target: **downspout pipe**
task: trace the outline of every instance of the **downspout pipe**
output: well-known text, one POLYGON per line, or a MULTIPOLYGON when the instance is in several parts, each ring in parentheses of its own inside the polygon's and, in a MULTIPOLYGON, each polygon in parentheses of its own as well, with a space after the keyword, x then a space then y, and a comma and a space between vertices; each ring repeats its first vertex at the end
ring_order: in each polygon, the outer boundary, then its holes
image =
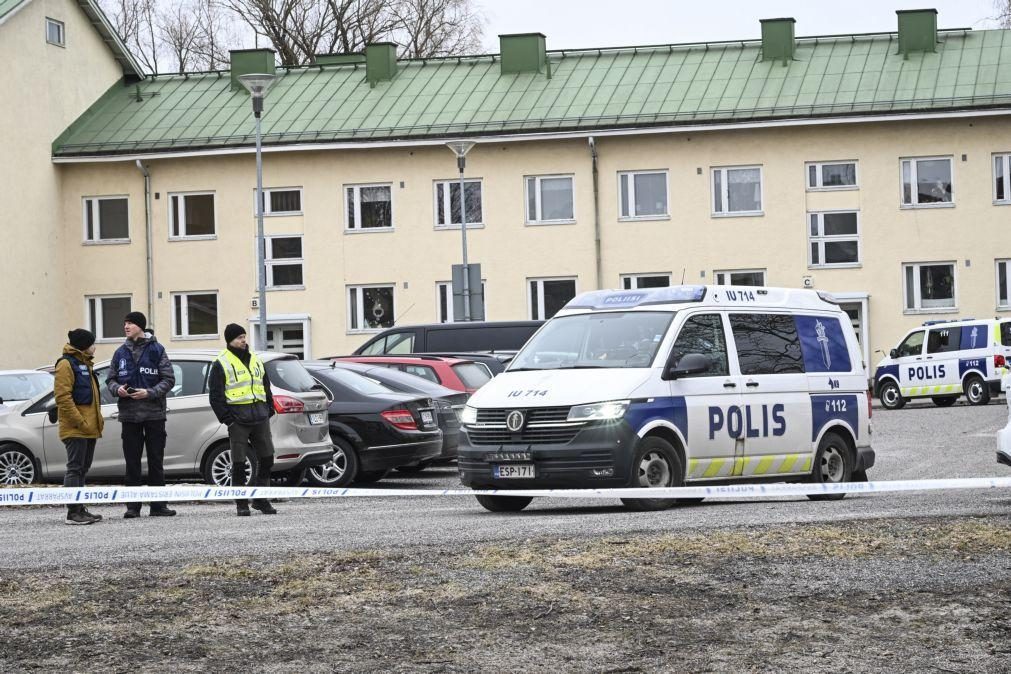
POLYGON ((588 142, 592 164, 593 206, 594 233, 595 239, 595 261, 596 289, 603 289, 602 259, 601 230, 599 211, 599 180, 598 155, 594 137, 589 135, 588 142))
POLYGON ((144 177, 145 203, 146 259, 147 283, 147 323, 153 330, 155 323, 153 272, 153 237, 151 191, 151 179, 149 171, 138 158, 135 164, 144 177))

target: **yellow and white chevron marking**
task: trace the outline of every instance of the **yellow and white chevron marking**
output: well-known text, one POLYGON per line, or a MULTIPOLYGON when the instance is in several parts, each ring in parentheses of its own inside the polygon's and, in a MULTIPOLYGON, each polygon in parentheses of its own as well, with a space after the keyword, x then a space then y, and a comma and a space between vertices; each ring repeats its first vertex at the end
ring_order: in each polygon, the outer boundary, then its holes
POLYGON ((909 387, 901 388, 901 394, 908 397, 933 395, 962 393, 962 388, 961 384, 950 384, 948 385, 922 386, 918 387, 909 387))
POLYGON ((796 453, 788 454, 747 457, 704 459, 690 459, 687 474, 687 479, 713 479, 744 476, 769 476, 783 474, 797 474, 810 472, 812 465, 812 453, 796 453))

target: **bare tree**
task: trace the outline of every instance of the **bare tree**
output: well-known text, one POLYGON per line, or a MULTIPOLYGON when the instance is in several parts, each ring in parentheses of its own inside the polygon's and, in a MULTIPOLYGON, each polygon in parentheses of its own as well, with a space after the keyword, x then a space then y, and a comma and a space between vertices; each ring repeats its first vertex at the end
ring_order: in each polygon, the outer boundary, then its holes
POLYGON ((179 72, 200 68, 197 62, 203 33, 197 17, 189 5, 180 2, 173 10, 167 10, 159 13, 156 20, 158 33, 162 43, 175 60, 179 72))
POLYGON ((402 45, 405 56, 416 58, 474 53, 480 49, 484 21, 471 0, 401 0, 393 5, 399 19, 394 38, 402 45))
POLYGON ((998 22, 999 27, 1005 29, 1011 29, 1011 0, 994 0, 994 7, 997 15, 993 18, 998 22))
POLYGON ((108 6, 108 14, 125 45, 145 70, 154 73, 159 72, 159 53, 161 45, 157 35, 157 8, 154 0, 114 0, 108 6))

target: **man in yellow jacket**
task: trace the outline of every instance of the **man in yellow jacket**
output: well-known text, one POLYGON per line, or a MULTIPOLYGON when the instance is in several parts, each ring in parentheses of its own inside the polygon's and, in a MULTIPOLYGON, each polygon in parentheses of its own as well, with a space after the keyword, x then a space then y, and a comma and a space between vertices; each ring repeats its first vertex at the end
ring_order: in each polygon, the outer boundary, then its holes
MULTIPOLYGON (((68 342, 63 349, 63 356, 56 362, 54 390, 58 413, 60 439, 64 442, 67 452, 67 465, 63 485, 67 487, 83 487, 93 459, 97 439, 101 437, 104 425, 101 409, 100 389, 93 370, 93 362, 95 337, 89 330, 76 329, 68 332, 68 342)), ((82 505, 73 504, 68 506, 66 525, 83 525, 92 524, 102 519, 101 515, 92 514, 82 505)))

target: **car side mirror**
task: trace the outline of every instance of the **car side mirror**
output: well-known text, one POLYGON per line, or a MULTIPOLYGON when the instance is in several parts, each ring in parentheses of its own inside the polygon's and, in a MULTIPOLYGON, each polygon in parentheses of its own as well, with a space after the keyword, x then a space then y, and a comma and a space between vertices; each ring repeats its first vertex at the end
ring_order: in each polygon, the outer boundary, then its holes
POLYGON ((893 348, 892 348, 889 353, 890 358, 895 359, 899 358, 899 353, 897 349, 893 348))
POLYGON ((58 420, 58 408, 54 407, 48 411, 48 416, 50 423, 55 424, 58 420))
POLYGON ((669 379, 675 380, 682 377, 703 373, 709 370, 711 365, 711 360, 709 356, 697 353, 690 353, 683 356, 674 367, 669 368, 668 373, 669 379))

